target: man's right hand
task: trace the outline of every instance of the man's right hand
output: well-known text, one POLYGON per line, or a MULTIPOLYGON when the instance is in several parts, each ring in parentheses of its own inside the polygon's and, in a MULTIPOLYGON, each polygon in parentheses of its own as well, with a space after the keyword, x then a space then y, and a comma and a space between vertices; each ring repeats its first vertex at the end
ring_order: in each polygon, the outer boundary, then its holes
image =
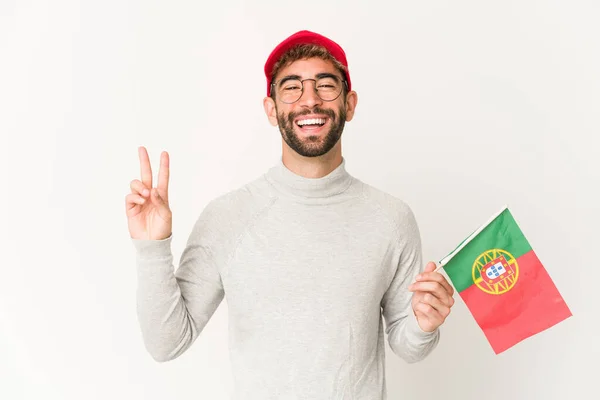
POLYGON ((136 239, 162 240, 167 238, 171 235, 172 227, 172 213, 168 204, 169 160, 169 156, 166 151, 161 154, 157 188, 152 188, 152 171, 147 151, 143 146, 138 148, 141 172, 141 180, 135 179, 130 183, 131 193, 126 196, 126 213, 128 220, 128 226, 131 238, 136 239))

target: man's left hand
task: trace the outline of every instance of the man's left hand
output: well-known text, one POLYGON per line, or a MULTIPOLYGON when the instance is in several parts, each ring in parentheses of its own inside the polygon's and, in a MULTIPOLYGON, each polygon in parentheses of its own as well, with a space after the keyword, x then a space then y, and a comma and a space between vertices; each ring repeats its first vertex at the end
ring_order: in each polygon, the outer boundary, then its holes
POLYGON ((409 290, 414 293, 412 299, 412 307, 420 327, 424 332, 432 332, 442 325, 447 317, 450 313, 451 308, 454 304, 454 290, 442 274, 435 272, 436 264, 429 261, 424 271, 416 277, 416 281, 409 286, 409 290))

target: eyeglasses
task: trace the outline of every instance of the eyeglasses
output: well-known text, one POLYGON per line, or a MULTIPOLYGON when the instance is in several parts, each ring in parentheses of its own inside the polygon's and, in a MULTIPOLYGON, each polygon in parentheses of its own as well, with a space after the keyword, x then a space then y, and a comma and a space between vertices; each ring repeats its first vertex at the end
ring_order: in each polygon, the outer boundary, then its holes
POLYGON ((275 89, 277 98, 284 103, 289 104, 295 103, 301 98, 304 91, 304 81, 313 81, 316 94, 322 101, 333 101, 337 99, 342 92, 344 85, 347 85, 346 81, 341 79, 334 75, 328 75, 313 79, 306 79, 302 80, 292 77, 283 77, 280 81, 271 83, 275 89))

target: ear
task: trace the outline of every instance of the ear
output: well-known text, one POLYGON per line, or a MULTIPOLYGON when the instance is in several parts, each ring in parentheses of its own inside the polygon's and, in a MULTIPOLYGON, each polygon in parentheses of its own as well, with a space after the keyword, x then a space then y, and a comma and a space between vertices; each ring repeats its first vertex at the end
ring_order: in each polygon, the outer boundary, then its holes
POLYGON ((263 105, 264 109, 269 121, 272 126, 277 126, 278 124, 277 117, 277 113, 276 106, 274 100, 270 97, 265 97, 263 101, 263 105))
POLYGON ((358 99, 357 94, 355 91, 350 91, 346 96, 346 121, 351 121, 353 118, 356 106, 357 106, 358 99))

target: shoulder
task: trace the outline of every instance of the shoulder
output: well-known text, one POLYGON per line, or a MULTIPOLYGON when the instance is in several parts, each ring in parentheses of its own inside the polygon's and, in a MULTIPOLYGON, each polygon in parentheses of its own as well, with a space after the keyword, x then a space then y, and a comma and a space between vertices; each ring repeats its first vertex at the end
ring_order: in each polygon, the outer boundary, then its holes
POLYGON ((197 225, 211 226, 212 229, 230 233, 242 230, 253 220, 268 210, 275 200, 263 178, 259 177, 241 186, 219 195, 208 202, 198 217, 197 225))

